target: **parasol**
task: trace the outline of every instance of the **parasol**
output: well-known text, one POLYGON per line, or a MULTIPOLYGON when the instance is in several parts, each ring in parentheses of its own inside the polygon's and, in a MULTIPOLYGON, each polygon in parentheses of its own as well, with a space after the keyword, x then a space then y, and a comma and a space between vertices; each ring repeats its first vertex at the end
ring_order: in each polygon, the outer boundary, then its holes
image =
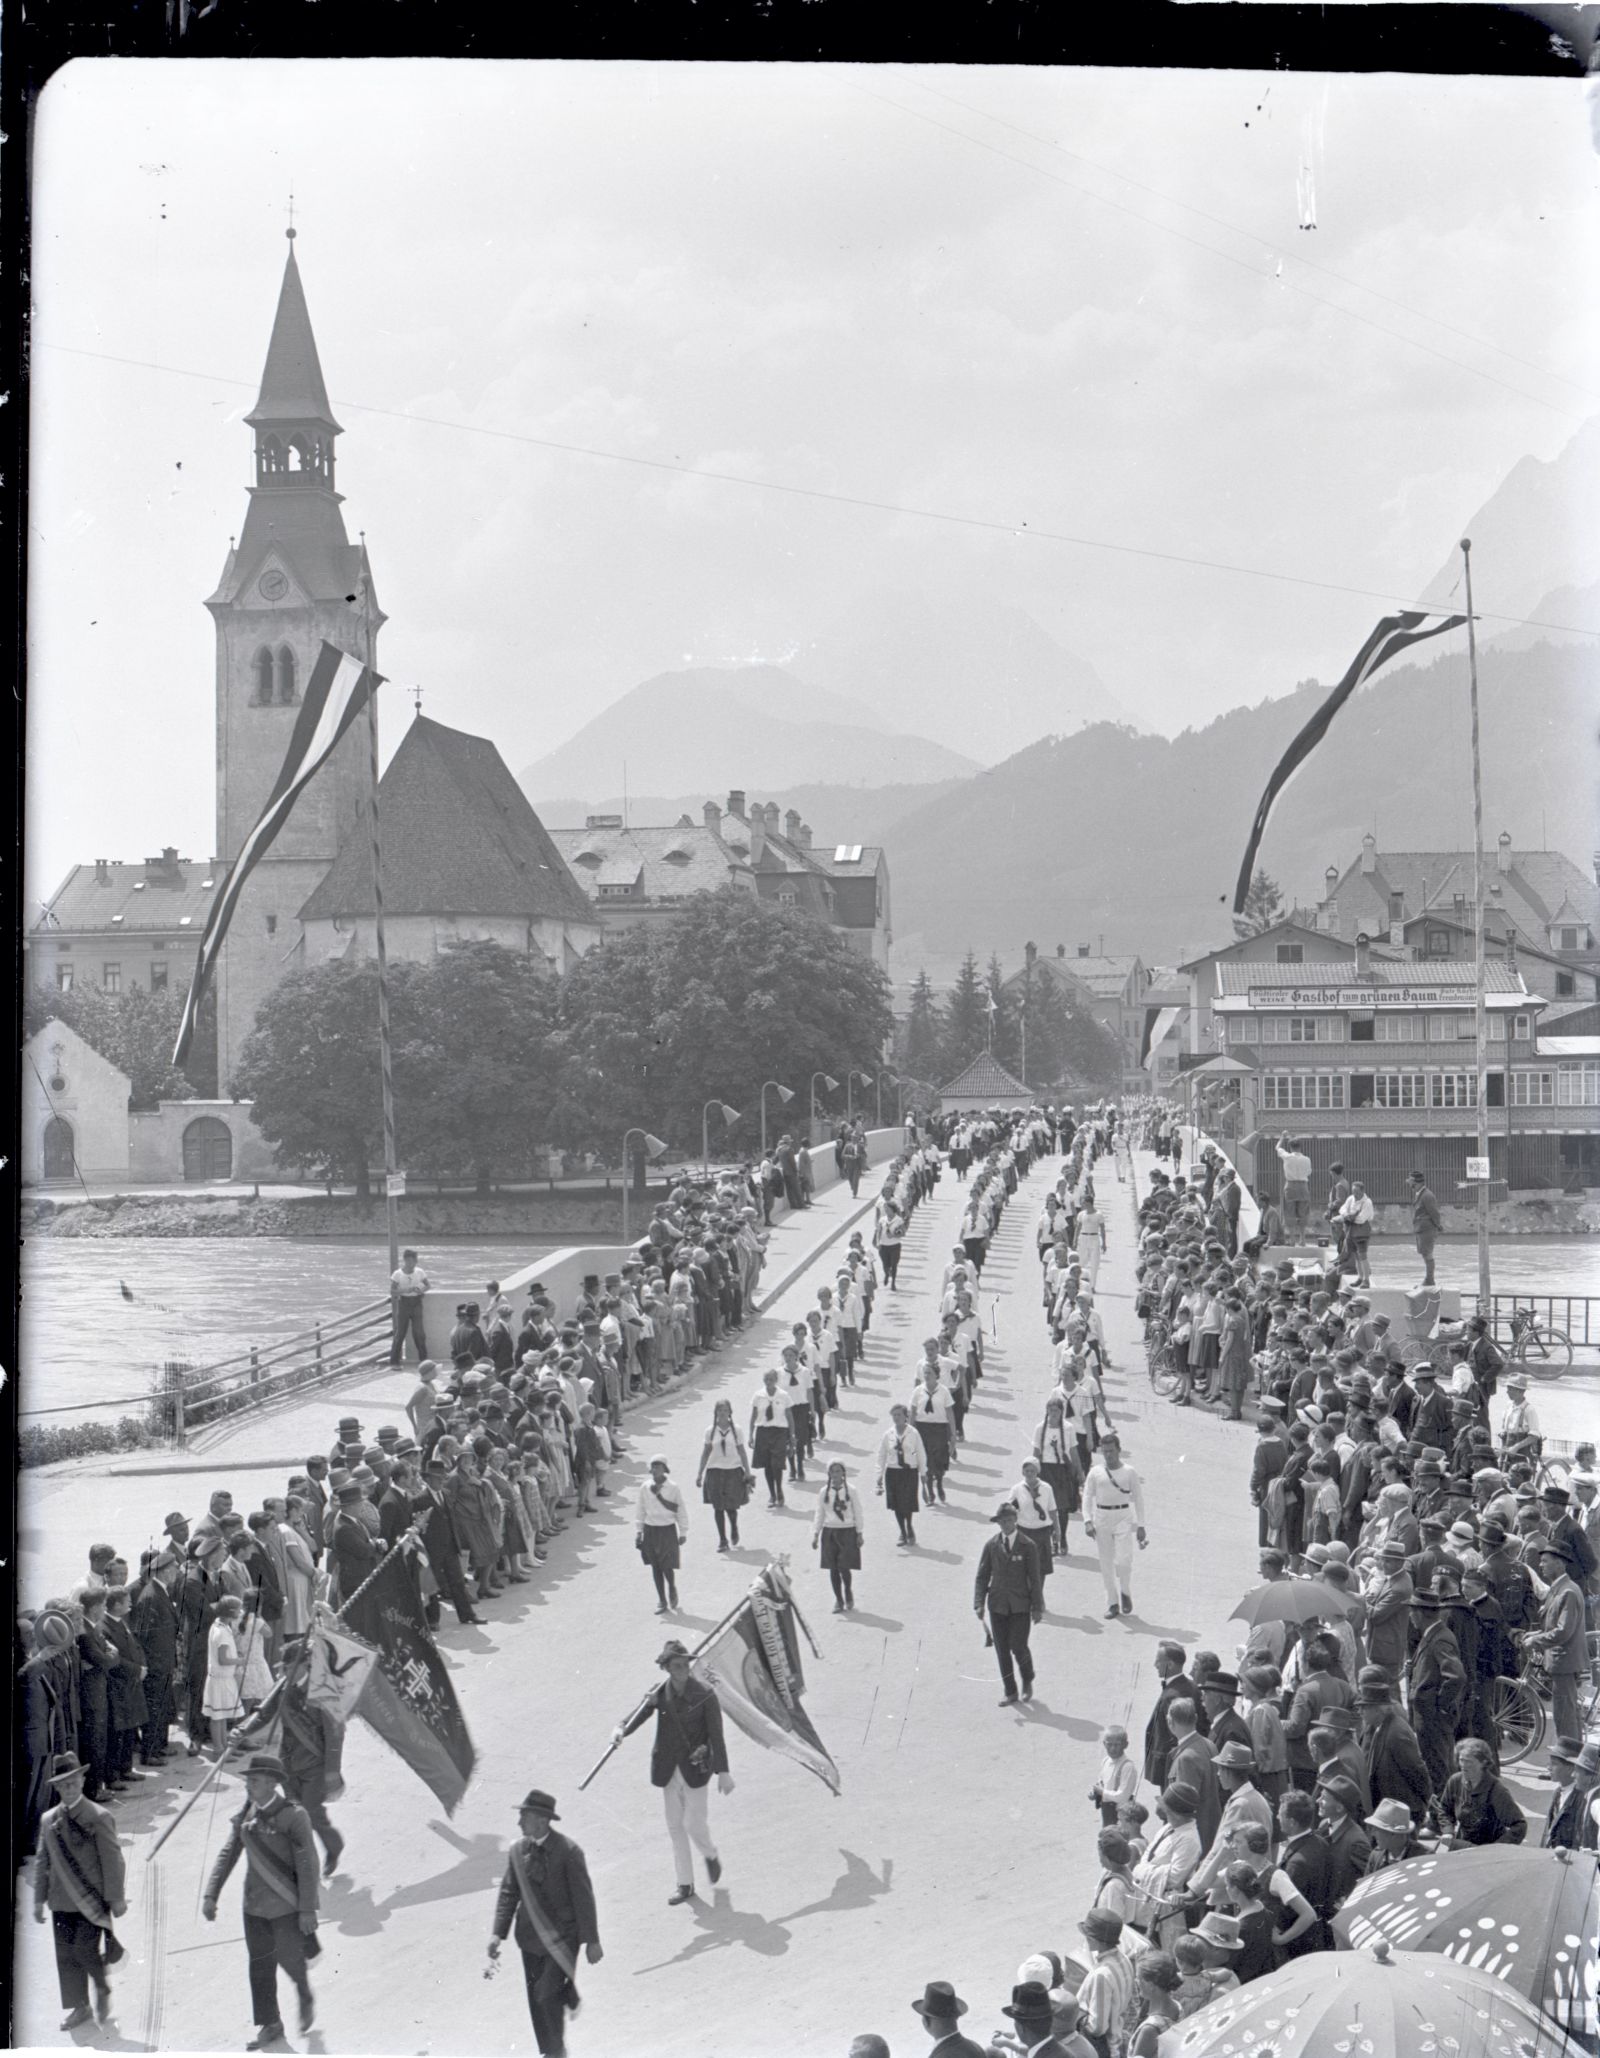
POLYGON ((1596 1854, 1539 1850, 1526 1846, 1494 1845, 1446 1851, 1403 1861, 1358 1883, 1333 1921, 1334 1934, 1342 1948, 1364 1948, 1380 1937, 1411 1953, 1438 1953, 1503 1980, 1591 2050, 1600 2050, 1597 1988, 1600 1984, 1600 1858, 1596 1854))
POLYGON ((1430 1954, 1392 1951, 1381 1939, 1371 1952, 1312 1952, 1221 1996, 1168 2030, 1159 2041, 1160 2058, 1523 2058, 1582 2058, 1582 2047, 1553 2026, 1530 2001, 1488 1973, 1430 1954))
POLYGON ((1354 1596, 1339 1591, 1321 1580, 1294 1578, 1270 1581, 1246 1594, 1228 1619, 1240 1619, 1250 1626, 1273 1621, 1304 1623, 1314 1620, 1325 1621, 1352 1613, 1354 1596))

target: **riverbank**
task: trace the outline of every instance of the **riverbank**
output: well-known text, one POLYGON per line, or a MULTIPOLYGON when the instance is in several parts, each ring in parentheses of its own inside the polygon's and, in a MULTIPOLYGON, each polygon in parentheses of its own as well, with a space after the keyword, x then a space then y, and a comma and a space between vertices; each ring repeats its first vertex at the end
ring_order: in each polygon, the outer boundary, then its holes
MULTIPOLYGON (((197 1193, 191 1195, 113 1196, 63 1203, 44 1198, 25 1203, 21 1227, 24 1237, 74 1240, 267 1238, 286 1239, 384 1238, 386 1231, 385 1205, 381 1198, 364 1202, 352 1194, 304 1194, 271 1198, 197 1193)), ((542 1243, 591 1242, 622 1238, 621 1191, 557 1191, 480 1196, 468 1195, 408 1195, 396 1205, 401 1240, 417 1244, 442 1238, 507 1236, 542 1243)), ((631 1213, 644 1221, 661 1189, 653 1187, 648 1201, 635 1201, 631 1213)))

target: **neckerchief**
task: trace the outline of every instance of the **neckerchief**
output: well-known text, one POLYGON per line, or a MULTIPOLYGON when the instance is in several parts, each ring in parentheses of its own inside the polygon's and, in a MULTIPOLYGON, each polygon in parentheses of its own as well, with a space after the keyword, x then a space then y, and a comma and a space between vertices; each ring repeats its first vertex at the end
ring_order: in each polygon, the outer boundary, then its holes
POLYGON ((832 1498, 832 1503, 836 1517, 842 1522, 849 1512, 848 1488, 841 1488, 836 1490, 832 1498))

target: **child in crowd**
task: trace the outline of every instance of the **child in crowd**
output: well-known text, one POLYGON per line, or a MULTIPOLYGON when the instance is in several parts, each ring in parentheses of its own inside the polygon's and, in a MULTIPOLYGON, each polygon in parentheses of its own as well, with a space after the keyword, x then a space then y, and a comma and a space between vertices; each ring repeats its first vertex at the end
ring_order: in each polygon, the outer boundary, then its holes
POLYGON ((1104 1755, 1098 1778, 1088 1797, 1100 1810, 1103 1827, 1119 1827, 1119 1806, 1125 1800, 1131 1800, 1136 1793, 1139 1779, 1138 1767, 1127 1757, 1129 1739, 1126 1730, 1118 1726, 1111 1726, 1102 1732, 1101 1741, 1104 1755))

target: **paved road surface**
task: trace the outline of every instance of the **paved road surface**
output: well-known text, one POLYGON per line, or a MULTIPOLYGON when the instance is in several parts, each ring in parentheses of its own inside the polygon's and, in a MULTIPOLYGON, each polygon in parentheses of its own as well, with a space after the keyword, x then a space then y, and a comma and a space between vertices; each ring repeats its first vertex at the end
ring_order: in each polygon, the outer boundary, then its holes
MULTIPOLYGON (((618 1719, 658 1676, 652 1664, 665 1631, 632 1539, 630 1484, 658 1448, 689 1487, 713 1399, 727 1393, 742 1419, 760 1374, 832 1265, 831 1250, 681 1397, 632 1425, 632 1454, 605 1514, 558 1539, 540 1583, 495 1602, 493 1625, 443 1635, 481 1761, 454 1821, 360 1723, 346 1748, 349 1793, 334 1812, 348 1838, 345 1867, 325 1895, 319 2027, 301 2048, 361 2053, 532 2051, 516 1957, 486 1983, 484 1944, 518 1797, 536 1783, 559 1796, 564 1827, 589 1852, 606 1960, 588 1971, 570 2048, 581 2058, 841 2058, 853 2034, 875 2028, 898 2050, 921 2047, 906 2003, 930 1978, 953 1978, 972 2001, 971 2033, 988 2035, 1023 1956, 1042 1947, 1071 1950, 1096 1877, 1091 1786, 1102 1725, 1115 1719, 1142 1733, 1159 1635, 1234 1653, 1227 1612, 1254 1579, 1255 1533, 1245 1489, 1253 1432, 1151 1399, 1130 1302, 1133 1198, 1103 1162, 1100 1193, 1111 1236, 1099 1294, 1117 1369, 1107 1395, 1147 1486, 1151 1548, 1134 1560, 1135 1615, 1107 1623, 1096 1561, 1081 1532, 1047 1589, 1048 1616, 1035 1634, 1038 1697, 1030 1710, 1000 1710, 998 1675, 971 1610, 973 1570, 997 1492, 1016 1480, 1050 1378, 1032 1230, 1056 1161, 1044 1161, 1008 1209, 982 1282, 989 1365, 943 1507, 923 1514, 915 1554, 895 1550, 893 1520, 873 1496, 869 1464, 891 1400, 908 1390, 960 1209, 949 1172, 909 1232, 898 1294, 881 1293, 858 1389, 831 1420, 826 1455, 844 1458, 861 1488, 869 1529, 855 1616, 839 1619, 809 1546, 809 1506, 747 1509, 744 1550, 718 1558, 709 1511, 695 1503, 674 1633, 705 1631, 734 1603, 769 1551, 788 1551, 823 1658, 809 1665, 808 1709, 843 1773, 842 1796, 729 1730, 736 1791, 710 1804, 726 1870, 720 1887, 685 1907, 666 1906, 674 1876, 657 1796, 648 1785, 648 1732, 629 1741, 585 1795, 576 1786, 618 1719)), ((220 1843, 230 1798, 213 1812, 202 1802, 151 1869, 142 1863, 155 1804, 131 1808, 129 1958, 118 1980, 120 2048, 239 2049, 250 2033, 236 1882, 215 1928, 197 1918, 202 1871, 220 1843)), ((61 2044, 47 1930, 22 1929, 20 2041, 61 2044)), ((315 1440, 327 1444, 341 1403, 327 1403, 315 1440)), ((170 1480, 137 1483, 166 1507, 170 1480)))

